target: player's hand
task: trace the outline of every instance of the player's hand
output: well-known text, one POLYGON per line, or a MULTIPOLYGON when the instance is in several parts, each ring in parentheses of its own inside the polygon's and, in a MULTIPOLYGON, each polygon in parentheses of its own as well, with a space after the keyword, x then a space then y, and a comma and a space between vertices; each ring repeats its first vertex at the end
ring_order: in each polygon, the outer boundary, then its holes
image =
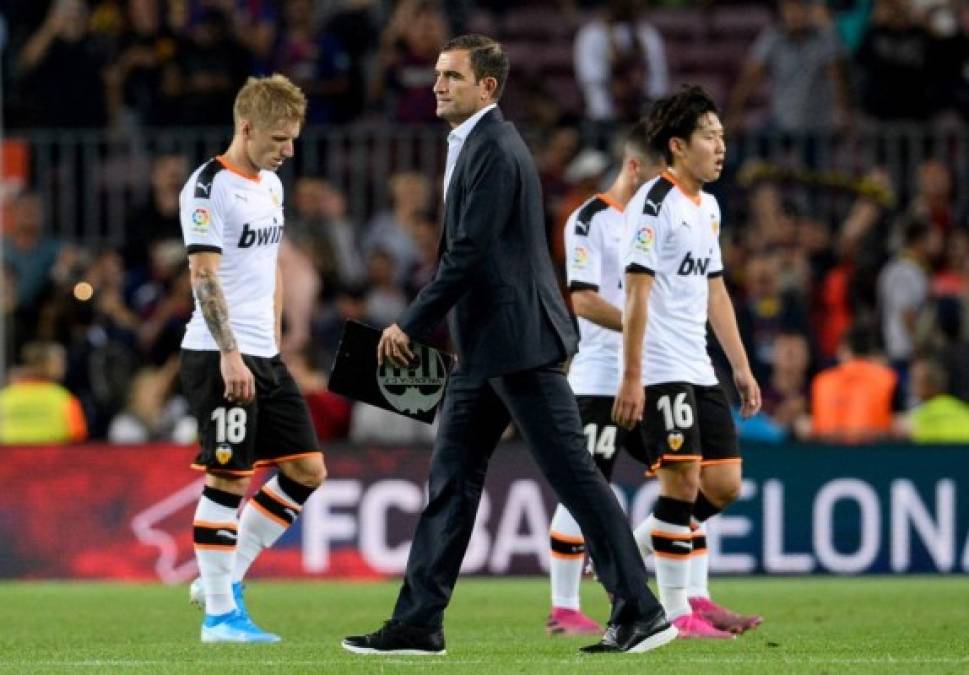
POLYGON ((642 421, 645 399, 644 389, 638 379, 623 379, 613 405, 612 418, 617 425, 625 429, 631 429, 642 421))
POLYGON ((247 404, 255 398, 255 383, 253 374, 243 361, 241 353, 237 350, 220 354, 220 370, 225 386, 224 398, 229 401, 247 404))
POLYGON ((378 364, 383 365, 385 359, 389 361, 394 367, 405 367, 413 361, 414 355, 410 347, 410 337, 401 330, 399 326, 395 323, 384 330, 377 347, 377 358, 378 364))
POLYGON ((748 418, 759 412, 762 402, 760 388, 748 367, 747 369, 734 372, 734 381, 741 400, 741 417, 748 418))

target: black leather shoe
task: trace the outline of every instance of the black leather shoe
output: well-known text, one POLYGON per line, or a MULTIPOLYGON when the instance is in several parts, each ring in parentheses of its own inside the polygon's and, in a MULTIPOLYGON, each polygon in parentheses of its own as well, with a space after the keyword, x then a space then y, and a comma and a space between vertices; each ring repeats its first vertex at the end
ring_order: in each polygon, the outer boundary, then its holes
POLYGON ((620 624, 610 624, 599 643, 581 648, 580 651, 586 653, 642 653, 662 646, 675 639, 678 634, 677 629, 668 622, 664 612, 660 611, 654 617, 633 622, 620 624))
POLYGON ((342 647, 349 651, 360 654, 417 655, 446 655, 443 630, 431 631, 390 620, 376 632, 365 635, 346 637, 342 642, 342 647))

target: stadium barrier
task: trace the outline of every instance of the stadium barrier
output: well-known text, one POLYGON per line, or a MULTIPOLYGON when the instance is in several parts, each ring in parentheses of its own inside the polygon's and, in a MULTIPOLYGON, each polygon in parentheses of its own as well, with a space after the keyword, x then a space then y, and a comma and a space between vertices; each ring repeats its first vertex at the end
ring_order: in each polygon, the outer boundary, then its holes
MULTIPOLYGON (((900 446, 841 447, 808 445, 746 446, 742 498, 726 513, 710 521, 708 538, 712 572, 781 574, 946 573, 969 572, 969 479, 964 448, 900 446)), ((195 576, 190 527, 202 476, 188 468, 194 449, 170 445, 122 446, 88 445, 73 447, 0 448, 0 578, 73 578, 184 581, 195 576)), ((344 446, 326 451, 330 480, 307 504, 299 521, 255 566, 254 575, 285 577, 377 578, 402 573, 415 521, 424 501, 429 449, 344 446)), ((548 569, 548 523, 556 502, 522 443, 507 443, 496 451, 463 571, 472 575, 539 574, 548 569)), ((647 515, 657 494, 657 481, 642 477, 642 467, 623 456, 616 466, 615 489, 634 524, 647 515)))
MULTIPOLYGON (((47 209, 49 234, 89 246, 122 243, 133 224, 127 223, 132 207, 145 203, 149 195, 152 158, 166 153, 186 156, 191 168, 226 149, 229 129, 181 127, 121 135, 110 130, 16 130, 11 136, 29 170, 30 184, 39 190, 47 209)), ((871 183, 862 179, 875 167, 883 167, 900 195, 891 194, 888 203, 907 201, 918 164, 929 157, 948 163, 959 177, 969 174, 969 132, 960 124, 866 123, 847 136, 838 132, 786 134, 764 129, 732 135, 724 179, 711 187, 716 192, 730 191, 763 177, 797 187, 798 200, 811 205, 812 216, 833 220, 844 216, 857 193, 873 196, 871 183)), ((294 158, 286 163, 280 173, 288 187, 293 176, 312 175, 326 178, 346 195, 350 221, 360 223, 390 203, 388 176, 395 171, 417 171, 432 179, 442 174, 446 148, 443 125, 418 126, 365 123, 334 127, 309 126, 300 136, 294 158)), ((960 204, 969 199, 969 181, 955 180, 953 200, 960 204)), ((604 128, 590 143, 609 149, 616 132, 604 128)), ((522 131, 535 152, 539 149, 540 137, 526 128, 522 131)))

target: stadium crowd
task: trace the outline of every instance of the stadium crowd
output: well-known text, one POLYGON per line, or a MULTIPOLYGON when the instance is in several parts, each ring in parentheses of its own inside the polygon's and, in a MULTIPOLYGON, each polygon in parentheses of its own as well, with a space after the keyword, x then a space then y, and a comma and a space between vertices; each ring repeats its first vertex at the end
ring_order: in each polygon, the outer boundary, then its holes
MULTIPOLYGON (((546 6, 512 7, 517 3, 419 0, 55 0, 49 3, 2 3, 7 128, 106 128, 121 134, 159 127, 226 126, 233 95, 249 74, 283 72, 300 85, 310 98, 308 125, 437 125, 432 87, 438 48, 449 35, 472 28, 501 38, 523 70, 501 104, 529 134, 542 178, 550 241, 562 269, 562 229, 569 212, 608 183, 615 166, 610 140, 659 96, 687 80, 705 85, 722 106, 728 129, 749 143, 728 147, 729 171, 715 188, 729 207, 721 238, 727 275, 748 352, 764 392, 764 413, 741 424, 742 437, 757 439, 969 441, 969 214, 955 187, 967 162, 954 151, 903 155, 905 181, 876 164, 827 184, 822 138, 847 138, 872 122, 961 128, 969 111, 969 3, 956 0, 782 0, 776 3, 716 3, 712 3, 616 1, 600 5, 565 0, 546 6), (778 141, 789 149, 784 166, 759 162, 758 148, 778 141), (824 212, 816 206, 834 192, 845 208, 824 212)), ((52 236, 36 185, 6 197, 2 287, 8 383, 0 392, 1 444, 31 438, 12 426, 9 411, 27 396, 57 411, 65 423, 36 430, 43 440, 191 441, 195 434, 177 379, 177 349, 193 304, 179 222, 178 194, 192 167, 185 155, 161 154, 153 158, 148 199, 126 214, 126 240, 111 248, 52 236)), ((286 237, 280 254, 285 275, 283 355, 308 400, 320 438, 401 443, 427 441, 432 429, 340 397, 326 389, 327 373, 346 319, 387 326, 435 272, 441 176, 400 170, 387 178, 390 200, 363 219, 352 218, 340 187, 318 175, 299 175, 287 187, 286 237)))

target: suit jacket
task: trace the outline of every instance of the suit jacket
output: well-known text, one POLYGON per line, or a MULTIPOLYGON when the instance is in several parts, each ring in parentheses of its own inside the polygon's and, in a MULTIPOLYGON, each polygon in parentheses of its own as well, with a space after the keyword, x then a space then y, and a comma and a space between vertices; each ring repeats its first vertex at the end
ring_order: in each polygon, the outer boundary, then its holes
POLYGON ((516 128, 495 108, 479 120, 464 142, 447 189, 439 265, 435 276, 400 317, 397 324, 412 338, 424 337, 448 314, 450 334, 458 352, 461 373, 491 377, 563 361, 575 351, 577 338, 554 273, 546 235, 539 178, 531 156, 516 128))

